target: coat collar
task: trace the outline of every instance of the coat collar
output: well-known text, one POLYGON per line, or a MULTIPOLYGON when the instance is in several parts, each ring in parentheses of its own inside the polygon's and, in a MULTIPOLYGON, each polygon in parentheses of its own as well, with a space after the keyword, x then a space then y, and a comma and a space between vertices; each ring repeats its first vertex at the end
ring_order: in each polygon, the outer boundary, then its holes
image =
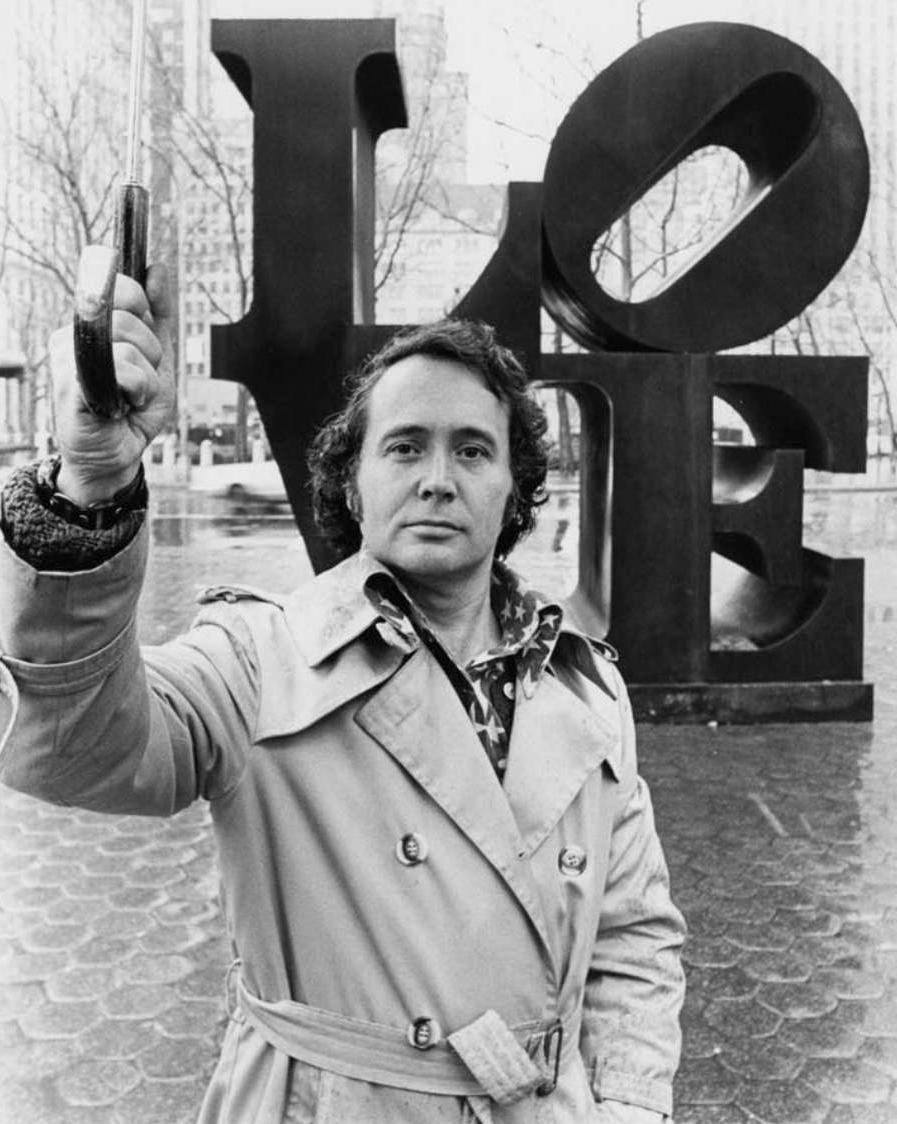
MULTIPOLYGON (((296 643, 311 668, 316 668, 360 636, 380 620, 365 591, 365 582, 375 574, 389 574, 388 570, 366 551, 362 550, 317 576, 297 590, 286 602, 285 611, 296 643)), ((558 643, 562 657, 572 662, 574 666, 612 699, 616 700, 618 693, 617 679, 604 654, 600 641, 595 641, 571 623, 569 614, 565 612, 558 643)))
POLYGON ((365 582, 372 574, 386 571, 370 555, 362 551, 351 556, 330 569, 319 574, 294 592, 285 603, 286 616, 297 645, 310 666, 315 668, 361 635, 377 621, 378 617, 365 592, 365 582))

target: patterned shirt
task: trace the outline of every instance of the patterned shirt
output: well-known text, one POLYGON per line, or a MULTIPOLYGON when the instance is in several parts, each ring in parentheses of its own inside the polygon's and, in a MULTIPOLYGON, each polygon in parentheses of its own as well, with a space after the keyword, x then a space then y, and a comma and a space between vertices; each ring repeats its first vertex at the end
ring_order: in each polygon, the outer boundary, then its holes
POLYGON ((435 634, 424 614, 402 591, 394 578, 382 571, 369 577, 364 587, 367 597, 382 619, 379 628, 384 638, 411 651, 422 641, 443 669, 456 691, 500 781, 504 779, 517 692, 522 691, 527 698, 532 696, 554 650, 563 619, 562 608, 525 586, 513 572, 497 561, 492 572, 491 605, 503 632, 499 643, 471 659, 464 667, 459 666, 435 634))

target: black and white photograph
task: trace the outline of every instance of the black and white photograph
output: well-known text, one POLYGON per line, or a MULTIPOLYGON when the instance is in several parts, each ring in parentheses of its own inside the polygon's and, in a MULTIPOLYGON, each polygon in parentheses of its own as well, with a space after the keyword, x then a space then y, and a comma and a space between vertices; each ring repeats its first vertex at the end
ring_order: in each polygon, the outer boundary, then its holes
POLYGON ((0 17, 0 1124, 897 1124, 897 4, 875 0, 2 0, 0 17))

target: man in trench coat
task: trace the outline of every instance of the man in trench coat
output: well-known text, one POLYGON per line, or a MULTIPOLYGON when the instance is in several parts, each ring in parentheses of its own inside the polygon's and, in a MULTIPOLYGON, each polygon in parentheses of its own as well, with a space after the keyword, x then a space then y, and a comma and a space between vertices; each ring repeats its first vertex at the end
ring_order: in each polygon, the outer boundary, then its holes
POLYGON ((223 906, 234 954, 229 1025, 199 1120, 206 1124, 491 1122, 495 1124, 657 1124, 669 1118, 680 1040, 682 918, 673 903, 646 787, 637 774, 632 716, 611 648, 576 629, 560 607, 528 589, 500 560, 532 525, 545 476, 544 422, 518 362, 485 326, 449 321, 404 334, 366 364, 341 415, 326 425, 310 454, 317 517, 343 561, 284 599, 233 585, 208 590, 189 632, 160 647, 140 648, 134 618, 148 549, 141 455, 170 413, 173 396, 166 291, 152 270, 147 291, 120 277, 114 319, 116 373, 130 406, 125 418, 101 420, 87 412, 76 383, 69 331, 55 336, 52 348, 60 456, 16 472, 3 491, 0 554, 0 678, 8 705, 0 733, 0 780, 41 798, 107 812, 170 815, 201 797, 209 801, 219 855, 223 906))

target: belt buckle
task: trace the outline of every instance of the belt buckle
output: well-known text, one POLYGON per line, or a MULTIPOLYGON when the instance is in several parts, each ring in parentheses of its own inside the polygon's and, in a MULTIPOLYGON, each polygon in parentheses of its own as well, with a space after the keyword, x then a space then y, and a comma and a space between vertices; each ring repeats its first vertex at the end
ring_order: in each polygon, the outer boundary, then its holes
POLYGON ((542 1097, 550 1095, 557 1087, 564 1034, 562 1019, 558 1018, 541 1034, 540 1050, 542 1057, 542 1061, 546 1067, 550 1076, 538 1086, 535 1091, 537 1096, 542 1097))

